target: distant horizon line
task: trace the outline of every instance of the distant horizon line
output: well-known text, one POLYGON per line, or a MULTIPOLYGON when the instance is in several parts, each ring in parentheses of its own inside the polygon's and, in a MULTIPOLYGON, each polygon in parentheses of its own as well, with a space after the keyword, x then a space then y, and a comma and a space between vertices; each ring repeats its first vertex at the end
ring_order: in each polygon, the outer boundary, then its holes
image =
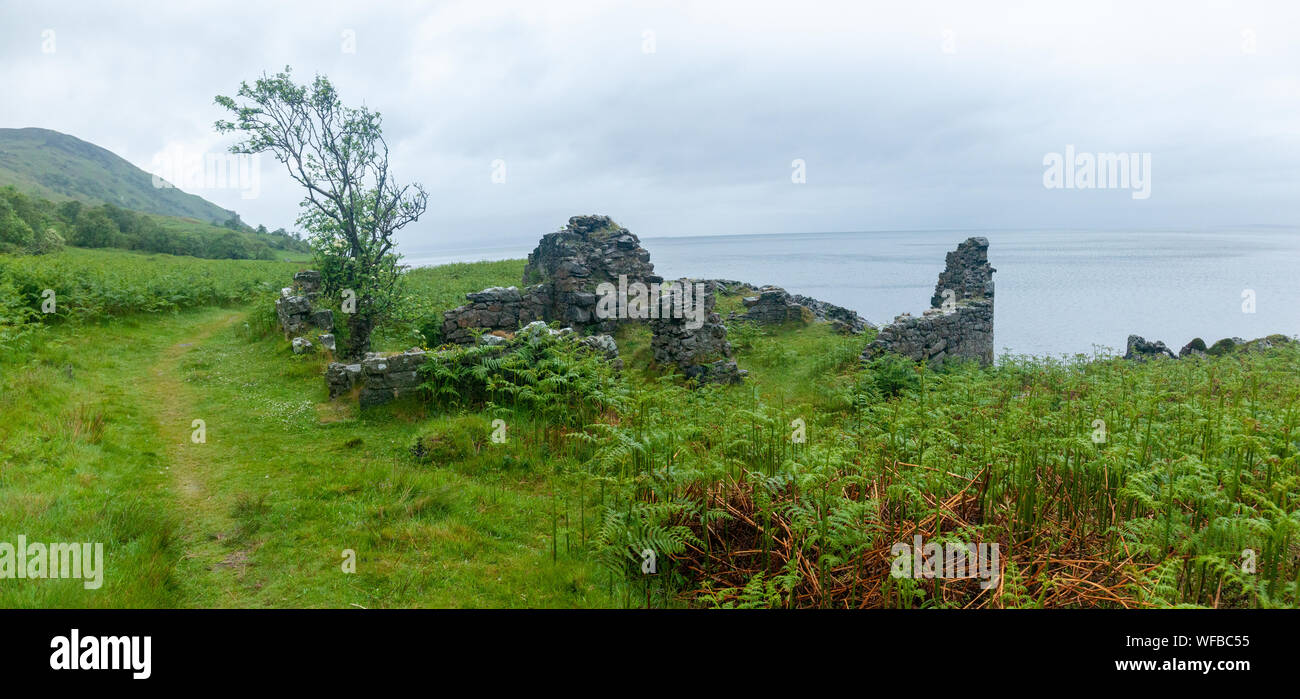
MULTIPOLYGON (((967 233, 973 235, 981 235, 1001 233, 1092 233, 1115 232, 1150 233, 1228 232, 1234 229, 1300 229, 1300 224, 1278 224, 1256 223, 1250 224, 1186 226, 1176 227, 1149 227, 1137 228, 1124 226, 1079 228, 1006 227, 992 228, 911 228, 823 231, 798 231, 751 233, 726 233, 638 236, 643 241, 678 239, 713 239, 735 237, 758 237, 902 233, 967 233)), ((460 251, 493 250, 514 247, 514 243, 503 242, 498 244, 467 246, 451 248, 427 248, 411 250, 418 253, 452 253, 460 251)))

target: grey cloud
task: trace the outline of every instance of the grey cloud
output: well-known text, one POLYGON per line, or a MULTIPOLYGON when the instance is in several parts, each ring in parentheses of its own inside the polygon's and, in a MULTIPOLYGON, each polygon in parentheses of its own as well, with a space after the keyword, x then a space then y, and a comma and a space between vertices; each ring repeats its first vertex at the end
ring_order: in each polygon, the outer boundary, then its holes
MULTIPOLYGON (((1225 225, 1296 222, 1300 107, 1299 10, 1287 4, 1153 3, 1136 10, 1123 3, 1091 2, 1046 8, 1038 3, 827 4, 803 8, 792 4, 382 3, 376 6, 324 2, 123 6, 5 2, 0 30, 0 125, 56 128, 111 149, 143 167, 169 143, 216 149, 230 142, 211 133, 214 94, 231 94, 240 82, 291 63, 301 79, 327 73, 346 97, 382 111, 399 178, 426 183, 432 196, 430 213, 403 238, 408 248, 527 242, 576 213, 607 212, 643 236, 862 229, 1225 225), (1048 191, 1041 186, 1043 155, 1069 145, 1088 151, 1136 151, 1153 153, 1153 197, 1138 203, 1122 191, 1048 191), (790 162, 799 157, 808 163, 808 184, 790 184, 790 162), (507 162, 507 184, 491 184, 491 162, 499 157, 507 162), (58 53, 40 53, 41 30, 57 31, 58 53), (356 32, 356 54, 340 51, 344 30, 356 32), (642 32, 655 32, 656 52, 642 53, 642 32), (955 53, 942 51, 943 30, 954 32, 955 53), (1244 46, 1243 29, 1253 32, 1253 53, 1244 46)), ((249 202, 232 192, 199 192, 254 223, 292 226, 300 195, 274 162, 265 161, 260 199, 249 202)))

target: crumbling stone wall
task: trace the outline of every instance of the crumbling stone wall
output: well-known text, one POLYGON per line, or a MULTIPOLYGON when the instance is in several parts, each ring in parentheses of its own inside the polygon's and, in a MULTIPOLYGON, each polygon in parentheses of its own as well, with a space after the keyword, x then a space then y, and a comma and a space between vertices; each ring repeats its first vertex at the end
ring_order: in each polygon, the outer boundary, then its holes
MULTIPOLYGON (((562 230, 544 235, 530 255, 521 281, 525 289, 496 287, 466 295, 469 303, 443 313, 442 340, 452 344, 473 344, 474 330, 513 333, 535 321, 558 322, 584 332, 612 333, 619 323, 638 320, 621 316, 603 317, 597 311, 600 285, 662 284, 663 278, 655 274, 649 252, 642 248, 637 237, 607 216, 573 216, 562 230)), ((730 359, 731 349, 725 338, 725 329, 712 309, 716 299, 711 288, 705 294, 709 320, 700 328, 688 328, 687 318, 663 323, 647 318, 655 332, 656 362, 677 364, 683 371, 704 381, 714 380, 733 381, 743 374, 730 359), (722 364, 706 370, 702 356, 716 356, 722 364)))
POLYGON ((536 320, 545 320, 552 304, 550 287, 544 283, 528 287, 523 293, 516 287, 492 287, 479 292, 467 294, 468 304, 443 313, 442 342, 465 345, 473 344, 474 336, 470 329, 479 328, 489 331, 503 330, 512 332, 536 320))
MULTIPOLYGON (((722 325, 721 318, 715 311, 716 295, 706 290, 703 296, 703 319, 679 318, 670 317, 648 320, 652 331, 652 351, 656 363, 662 365, 676 364, 687 377, 702 383, 739 383, 747 372, 740 369, 732 357, 732 348, 726 338, 726 328, 722 325)), ((681 279, 679 284, 689 284, 691 280, 681 279)))
POLYGON ((630 282, 652 283, 662 281, 654 272, 647 250, 641 247, 637 237, 605 216, 574 216, 561 231, 545 234, 530 256, 521 281, 525 289, 496 287, 466 295, 469 303, 444 313, 442 327, 443 341, 456 344, 473 344, 473 329, 514 331, 536 320, 554 321, 577 328, 591 328, 610 333, 618 323, 617 318, 603 319, 596 316, 597 288, 602 282, 617 284, 622 274, 630 282))
POLYGON ((333 335, 334 321, 333 310, 315 308, 321 292, 321 272, 314 270, 306 270, 294 274, 293 286, 282 288, 280 296, 276 301, 276 312, 282 331, 288 336, 293 338, 293 351, 299 354, 312 351, 314 346, 304 335, 314 328, 321 331, 316 338, 322 345, 331 350, 335 348, 333 335))
POLYGON ((368 353, 361 363, 361 370, 364 383, 359 398, 362 406, 375 405, 416 393, 422 381, 417 372, 426 360, 426 353, 417 347, 402 353, 387 356, 368 353))
POLYGON ((982 237, 971 237, 947 254, 945 270, 940 274, 929 309, 919 317, 903 314, 881 329, 876 339, 864 350, 863 359, 870 359, 890 351, 916 361, 926 361, 935 367, 952 358, 972 359, 986 365, 993 363, 994 296, 993 271, 987 260, 988 240, 982 237))
POLYGON ((853 310, 803 295, 794 294, 790 297, 792 302, 800 305, 810 310, 816 320, 831 323, 836 331, 845 334, 860 334, 866 331, 866 327, 875 327, 853 310))
POLYGON ((545 235, 530 255, 523 274, 523 285, 546 283, 551 286, 550 307, 545 318, 573 326, 600 325, 604 331, 610 331, 616 323, 596 317, 597 287, 603 282, 618 284, 621 274, 630 282, 652 283, 663 281, 654 271, 649 252, 642 247, 637 236, 612 221, 608 216, 591 215, 571 217, 566 227, 557 232, 545 235))
POLYGON ((361 362, 348 364, 335 362, 326 367, 326 381, 330 399, 347 394, 360 385, 359 401, 362 406, 376 405, 416 393, 422 382, 417 372, 427 359, 425 351, 417 347, 404 352, 395 354, 367 353, 361 362))
MULTIPOLYGON (((377 405, 418 393, 423 381, 418 371, 428 360, 448 360, 451 351, 439 352, 426 352, 419 347, 393 354, 369 353, 358 363, 330 363, 325 374, 329 397, 333 399, 358 390, 359 404, 364 407, 377 405)), ((569 328, 554 330, 541 321, 534 321, 520 331, 516 337, 509 340, 493 335, 493 350, 503 353, 513 351, 527 342, 536 342, 545 338, 566 338, 570 341, 575 341, 597 353, 618 370, 622 368, 618 347, 613 337, 604 334, 580 337, 569 328)))
POLYGON ((954 250, 947 253, 944 270, 939 276, 931 302, 932 308, 941 308, 945 300, 945 290, 952 290, 955 301, 988 299, 992 300, 994 296, 994 286, 992 275, 996 270, 990 266, 987 258, 988 240, 983 237, 971 237, 964 241, 954 250))
POLYGON ((744 320, 764 324, 776 324, 788 322, 830 322, 836 332, 847 334, 860 334, 868 327, 874 327, 855 311, 804 295, 792 294, 780 287, 769 285, 761 286, 733 280, 715 279, 711 280, 692 280, 703 282, 709 291, 725 294, 733 294, 756 290, 757 294, 744 297, 742 301, 747 310, 743 313, 734 313, 728 316, 728 320, 744 320))
POLYGON ((794 301, 790 294, 780 287, 766 286, 758 289, 758 295, 743 298, 742 302, 747 309, 745 313, 738 316, 738 318, 755 322, 777 324, 790 322, 811 323, 814 319, 813 313, 802 305, 794 301))

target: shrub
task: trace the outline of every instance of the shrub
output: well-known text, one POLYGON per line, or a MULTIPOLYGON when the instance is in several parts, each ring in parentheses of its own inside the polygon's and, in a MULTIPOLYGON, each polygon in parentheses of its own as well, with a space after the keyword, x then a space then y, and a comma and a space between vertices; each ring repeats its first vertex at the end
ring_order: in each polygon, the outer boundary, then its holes
POLYGON ((866 367, 866 372, 872 384, 882 397, 891 397, 896 396, 906 391, 914 390, 918 385, 918 379, 914 363, 898 355, 890 353, 872 360, 866 367))
POLYGON ((625 387, 616 377, 608 362, 586 347, 566 339, 541 334, 533 339, 518 338, 509 345, 477 346, 449 350, 433 355, 421 371, 425 379, 424 386, 435 405, 467 407, 497 407, 529 411, 554 423, 578 426, 585 424, 597 413, 618 406, 625 396, 625 387))

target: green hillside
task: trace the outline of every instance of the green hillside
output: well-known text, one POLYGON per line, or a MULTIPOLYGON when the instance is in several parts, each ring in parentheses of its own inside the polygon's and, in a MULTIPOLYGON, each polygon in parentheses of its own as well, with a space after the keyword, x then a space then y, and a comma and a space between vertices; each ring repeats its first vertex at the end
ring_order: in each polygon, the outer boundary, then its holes
POLYGON ((173 188, 154 187, 151 175, 107 150, 69 135, 42 128, 0 128, 0 187, 12 185, 21 191, 59 202, 73 199, 92 204, 106 203, 135 211, 194 219, 219 224, 232 218, 235 214, 195 195, 173 188))

